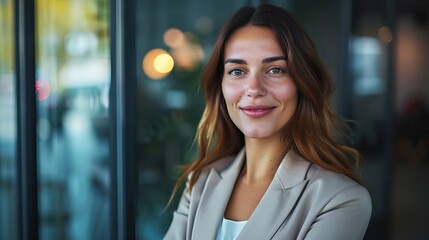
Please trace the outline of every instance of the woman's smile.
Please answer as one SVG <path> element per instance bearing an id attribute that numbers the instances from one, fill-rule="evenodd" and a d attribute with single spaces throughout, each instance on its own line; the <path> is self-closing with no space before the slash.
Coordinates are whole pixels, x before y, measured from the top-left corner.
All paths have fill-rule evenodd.
<path id="1" fill-rule="evenodd" d="M 273 111 L 275 107 L 274 106 L 258 105 L 247 105 L 249 106 L 240 107 L 243 113 L 249 117 L 254 118 L 258 118 L 263 117 L 269 114 Z"/>

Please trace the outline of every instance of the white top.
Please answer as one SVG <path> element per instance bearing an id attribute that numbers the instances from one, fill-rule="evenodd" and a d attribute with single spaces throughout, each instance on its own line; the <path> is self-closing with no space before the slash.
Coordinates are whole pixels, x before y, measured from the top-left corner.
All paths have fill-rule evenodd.
<path id="1" fill-rule="evenodd" d="M 235 240 L 236 238 L 243 228 L 247 221 L 234 221 L 223 218 L 222 222 L 219 227 L 216 240 Z"/>

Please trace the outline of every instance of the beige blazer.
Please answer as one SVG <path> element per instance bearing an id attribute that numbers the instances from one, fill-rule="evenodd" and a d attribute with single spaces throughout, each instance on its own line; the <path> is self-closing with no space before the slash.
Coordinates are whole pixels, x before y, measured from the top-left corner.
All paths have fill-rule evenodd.
<path id="1" fill-rule="evenodd" d="M 325 170 L 290 151 L 281 162 L 272 182 L 248 221 L 238 236 L 236 240 L 259 240 L 272 239 L 293 240 L 297 239 L 338 240 L 345 240 L 362 239 L 366 231 L 372 209 L 370 195 L 365 188 L 344 175 Z M 177 209 L 174 213 L 172 222 L 164 238 L 166 240 L 184 239 L 189 240 L 216 240 L 216 235 L 237 177 L 245 160 L 245 153 L 243 149 L 236 157 L 227 157 L 219 160 L 205 168 L 190 193 L 184 192 Z"/>

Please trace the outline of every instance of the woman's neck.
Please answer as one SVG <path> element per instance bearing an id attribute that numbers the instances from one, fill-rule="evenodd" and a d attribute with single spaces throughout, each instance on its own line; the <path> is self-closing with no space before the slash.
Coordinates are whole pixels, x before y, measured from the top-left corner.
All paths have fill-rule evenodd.
<path id="1" fill-rule="evenodd" d="M 286 153 L 286 149 L 287 145 L 280 139 L 265 139 L 245 138 L 246 162 L 243 168 L 241 175 L 244 181 L 250 185 L 265 181 L 267 180 L 271 181 L 272 180 L 279 165 L 283 158 Z"/>

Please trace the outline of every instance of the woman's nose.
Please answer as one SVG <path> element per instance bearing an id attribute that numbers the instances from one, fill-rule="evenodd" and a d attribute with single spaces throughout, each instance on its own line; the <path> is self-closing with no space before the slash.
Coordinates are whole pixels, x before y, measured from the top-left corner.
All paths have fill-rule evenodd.
<path id="1" fill-rule="evenodd" d="M 264 96 L 266 93 L 266 89 L 263 82 L 262 76 L 256 75 L 251 75 L 246 85 L 246 95 L 249 97 L 255 97 Z"/>

